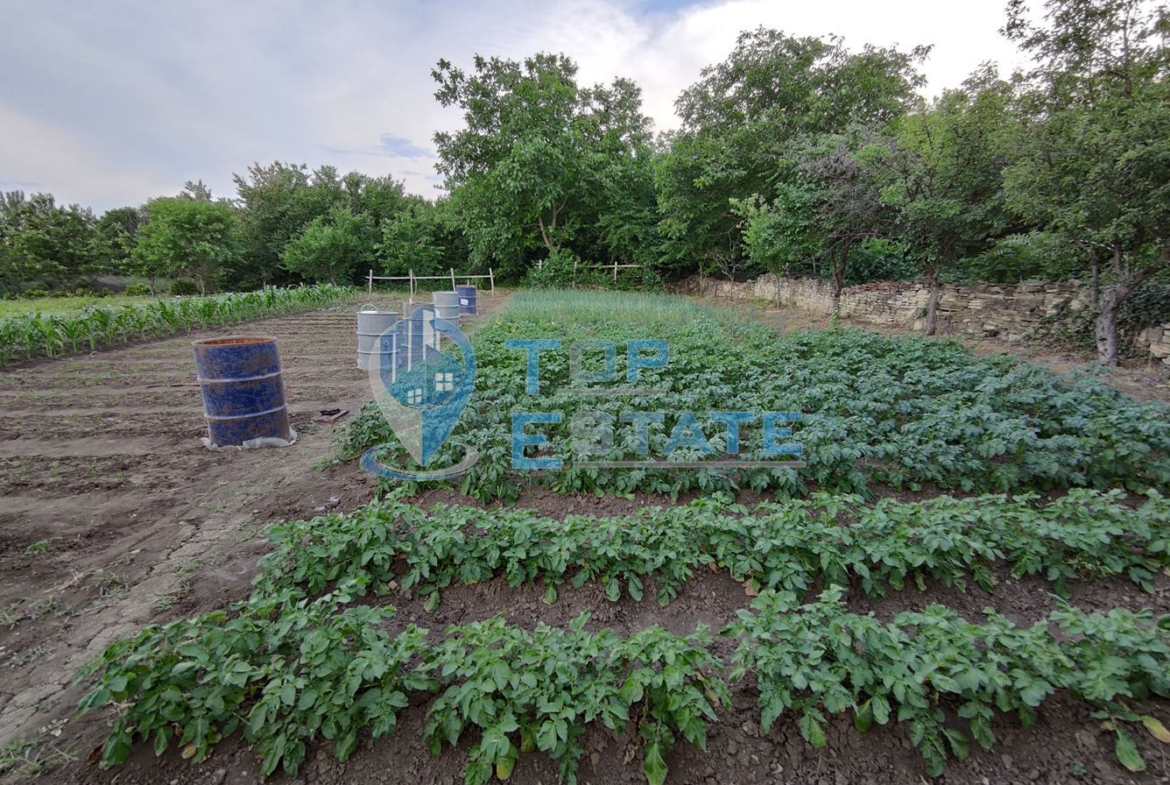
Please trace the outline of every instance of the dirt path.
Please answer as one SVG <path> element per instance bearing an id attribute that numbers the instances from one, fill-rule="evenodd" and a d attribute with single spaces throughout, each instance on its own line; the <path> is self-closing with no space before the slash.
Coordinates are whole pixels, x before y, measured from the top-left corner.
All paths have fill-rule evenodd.
<path id="1" fill-rule="evenodd" d="M 0 632 L 0 747 L 57 732 L 67 722 L 84 688 L 72 685 L 73 674 L 116 638 L 141 628 L 215 607 L 244 596 L 263 543 L 255 538 L 263 526 L 277 519 L 309 517 L 326 509 L 351 509 L 370 499 L 374 481 L 354 464 L 322 470 L 313 467 L 328 456 L 334 426 L 312 423 L 321 409 L 344 408 L 354 416 L 371 397 L 366 374 L 355 366 L 354 306 L 344 306 L 12 369 L 0 373 L 0 403 L 6 415 L 0 426 Z M 240 333 L 277 337 L 285 392 L 298 442 L 291 448 L 217 452 L 206 450 L 199 440 L 206 432 L 190 343 L 194 340 Z M 504 294 L 480 298 L 483 315 L 471 321 L 472 328 L 507 300 Z"/>

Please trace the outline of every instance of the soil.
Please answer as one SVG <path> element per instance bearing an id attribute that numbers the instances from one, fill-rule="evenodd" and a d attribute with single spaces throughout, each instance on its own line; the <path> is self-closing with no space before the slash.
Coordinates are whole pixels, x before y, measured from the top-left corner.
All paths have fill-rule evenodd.
<path id="1" fill-rule="evenodd" d="M 192 767 L 173 750 L 159 759 L 144 745 L 122 766 L 106 771 L 84 761 L 108 731 L 111 708 L 76 716 L 72 712 L 89 683 L 72 684 L 73 673 L 120 635 L 222 606 L 247 596 L 258 558 L 270 549 L 259 533 L 273 521 L 355 508 L 371 499 L 375 482 L 354 464 L 323 468 L 334 427 L 310 422 L 321 409 L 344 408 L 355 414 L 370 397 L 365 375 L 354 363 L 353 306 L 257 322 L 247 330 L 278 337 L 285 388 L 298 441 L 290 448 L 232 452 L 210 452 L 198 441 L 205 431 L 189 341 L 246 332 L 239 326 L 0 372 L 0 399 L 8 416 L 0 425 L 0 611 L 0 747 L 25 740 L 36 746 L 28 756 L 54 765 L 45 782 L 114 785 L 239 785 L 258 782 L 256 756 L 236 734 L 221 743 L 208 761 Z M 797 783 L 812 785 L 923 783 L 930 781 L 902 726 L 876 727 L 861 735 L 844 716 L 830 723 L 827 748 L 817 751 L 801 740 L 794 718 L 783 717 L 767 735 L 758 728 L 757 694 L 750 680 L 733 687 L 734 706 L 709 727 L 706 752 L 679 741 L 667 758 L 670 783 Z M 544 604 L 538 587 L 510 588 L 502 580 L 444 589 L 438 610 L 428 614 L 419 597 L 397 590 L 383 600 L 397 607 L 393 628 L 416 622 L 440 635 L 445 626 L 504 614 L 510 623 L 564 625 L 587 609 L 590 629 L 611 628 L 623 636 L 655 624 L 685 635 L 702 623 L 717 631 L 751 602 L 744 589 L 724 574 L 700 570 L 668 607 L 659 607 L 651 580 L 641 601 L 608 602 L 597 585 L 562 589 L 555 605 Z M 1012 717 L 995 720 L 996 745 L 962 763 L 951 761 L 939 783 L 1149 783 L 1170 781 L 1169 749 L 1138 729 L 1133 733 L 1147 762 L 1147 772 L 1131 775 L 1114 760 L 1111 737 L 1082 706 L 1052 698 L 1040 709 L 1036 726 L 1024 731 Z M 429 701 L 422 696 L 399 716 L 399 730 L 375 743 L 367 737 L 345 765 L 329 756 L 327 741 L 316 744 L 296 780 L 278 773 L 271 782 L 321 785 L 461 783 L 471 737 L 432 760 L 421 741 Z M 849 607 L 885 618 L 939 601 L 976 620 L 989 605 L 1019 623 L 1032 623 L 1057 606 L 1048 583 L 1003 576 L 993 591 L 930 585 L 871 599 L 851 588 Z M 644 783 L 632 735 L 592 727 L 585 736 L 580 783 Z M 627 514 L 643 506 L 685 503 L 688 498 L 565 496 L 543 489 L 524 489 L 517 504 L 550 516 Z M 1147 607 L 1170 614 L 1170 577 L 1162 575 L 1150 596 L 1124 580 L 1073 584 L 1071 603 L 1086 610 Z M 527 785 L 557 782 L 556 764 L 543 755 L 523 755 L 509 781 Z M 420 493 L 417 504 L 476 503 L 448 489 Z M 1170 721 L 1170 706 L 1139 707 Z M 483 297 L 479 304 L 490 313 L 505 300 Z M 726 659 L 733 643 L 720 639 L 714 651 Z M 739 501 L 750 505 L 761 498 L 744 493 Z"/>

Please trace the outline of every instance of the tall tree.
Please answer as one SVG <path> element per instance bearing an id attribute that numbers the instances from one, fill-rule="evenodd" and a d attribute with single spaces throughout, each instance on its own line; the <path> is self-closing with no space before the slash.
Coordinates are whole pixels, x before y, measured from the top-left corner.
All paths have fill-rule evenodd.
<path id="1" fill-rule="evenodd" d="M 307 225 L 301 234 L 287 244 L 282 255 L 285 267 L 310 281 L 350 284 L 355 268 L 367 266 L 373 256 L 374 236 L 369 217 L 365 214 L 355 215 L 346 206 L 336 206 L 325 216 L 316 218 Z"/>
<path id="2" fill-rule="evenodd" d="M 754 259 L 778 271 L 812 257 L 823 261 L 832 283 L 833 311 L 837 314 L 852 255 L 867 242 L 891 235 L 895 213 L 881 198 L 889 179 L 880 161 L 892 155 L 894 140 L 857 127 L 846 134 L 822 136 L 790 149 L 789 157 L 781 162 L 777 197 L 769 204 L 759 197 L 732 201 L 732 207 L 745 223 L 748 248 Z"/>
<path id="3" fill-rule="evenodd" d="M 1006 166 L 1007 138 L 1013 118 L 1009 110 L 1013 95 L 1009 84 L 999 79 L 993 68 L 986 68 L 969 79 L 961 89 L 946 91 L 933 103 L 901 118 L 896 124 L 897 151 L 883 159 L 892 180 L 882 197 L 897 210 L 897 238 L 905 241 L 921 264 L 930 288 L 925 324 L 926 335 L 934 335 L 941 292 L 940 274 L 959 260 L 985 251 L 990 240 L 1005 229 L 1009 221 L 1004 204 L 1003 173 Z"/>
<path id="4" fill-rule="evenodd" d="M 1011 0 L 1004 33 L 1034 57 L 1034 68 L 1027 76 L 1023 105 L 1025 128 L 1021 136 L 1021 161 L 1008 171 L 1007 185 L 1011 203 L 1021 212 L 1080 245 L 1094 249 L 1096 258 L 1104 260 L 1108 287 L 1102 292 L 1096 330 L 1098 360 L 1104 365 L 1118 364 L 1117 310 L 1142 282 L 1170 267 L 1170 49 L 1167 45 L 1170 23 L 1166 8 L 1143 0 L 1047 0 L 1043 25 L 1032 24 L 1023 0 Z"/>
<path id="5" fill-rule="evenodd" d="M 149 220 L 139 232 L 133 255 L 136 268 L 149 276 L 177 275 L 189 278 L 198 285 L 201 293 L 205 294 L 220 271 L 238 258 L 238 227 L 234 209 L 225 202 L 214 203 L 182 196 L 156 199 L 147 205 Z"/>
<path id="6" fill-rule="evenodd" d="M 630 81 L 618 78 L 609 86 L 580 87 L 576 82 L 577 65 L 566 56 L 540 53 L 521 62 L 476 56 L 471 76 L 444 60 L 431 73 L 440 86 L 435 97 L 445 106 L 457 106 L 463 111 L 466 127 L 457 132 L 435 134 L 440 170 L 446 177 L 453 202 L 465 219 L 474 262 L 492 260 L 508 274 L 521 274 L 525 252 L 535 248 L 552 255 L 574 240 L 579 230 L 595 223 L 627 171 L 621 166 L 649 153 L 649 119 L 641 113 L 640 90 Z"/>
<path id="7" fill-rule="evenodd" d="M 851 52 L 840 38 L 793 37 L 776 30 L 762 28 L 741 33 L 727 60 L 704 69 L 699 81 L 685 90 L 675 104 L 683 126 L 670 140 L 670 147 L 656 169 L 666 262 L 684 268 L 697 262 L 709 269 L 734 274 L 744 266 L 743 225 L 730 203 L 757 195 L 770 201 L 789 146 L 824 134 L 842 134 L 855 124 L 880 131 L 914 104 L 916 88 L 923 83 L 916 67 L 929 50 L 921 47 L 908 51 L 868 46 Z"/>
<path id="8" fill-rule="evenodd" d="M 106 211 L 97 220 L 95 227 L 97 265 L 105 272 L 126 272 L 132 256 L 133 249 L 137 242 L 137 233 L 146 220 L 145 209 L 136 207 L 124 207 Z"/>
<path id="9" fill-rule="evenodd" d="M 57 205 L 52 194 L 38 193 L 26 198 L 23 192 L 13 191 L 0 197 L 0 242 L 6 249 L 8 287 L 15 288 L 22 283 L 34 282 L 63 287 L 82 276 L 94 273 L 97 254 L 94 214 L 87 207 Z"/>

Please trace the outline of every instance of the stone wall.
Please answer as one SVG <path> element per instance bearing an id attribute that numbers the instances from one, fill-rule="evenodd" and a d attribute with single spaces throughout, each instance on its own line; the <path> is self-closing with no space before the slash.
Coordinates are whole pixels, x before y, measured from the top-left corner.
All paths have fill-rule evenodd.
<path id="1" fill-rule="evenodd" d="M 1170 365 L 1170 323 L 1159 326 L 1148 328 L 1138 336 L 1139 345 L 1147 345 L 1150 353 L 1154 358 L 1160 359 L 1165 365 Z"/>
<path id="2" fill-rule="evenodd" d="M 1087 302 L 1087 293 L 1076 283 L 1025 283 L 1012 285 L 983 284 L 963 287 L 944 285 L 938 309 L 939 333 L 992 337 L 1010 341 L 1021 341 L 1044 316 L 1056 313 L 1062 303 L 1079 310 Z M 841 293 L 841 316 L 879 324 L 922 330 L 929 293 L 927 283 L 919 281 L 870 283 L 846 288 Z M 754 281 L 741 283 L 710 279 L 691 279 L 685 287 L 700 294 L 732 298 L 771 300 L 782 306 L 791 306 L 827 315 L 832 313 L 832 283 L 826 279 L 811 277 L 779 277 L 768 274 Z"/>

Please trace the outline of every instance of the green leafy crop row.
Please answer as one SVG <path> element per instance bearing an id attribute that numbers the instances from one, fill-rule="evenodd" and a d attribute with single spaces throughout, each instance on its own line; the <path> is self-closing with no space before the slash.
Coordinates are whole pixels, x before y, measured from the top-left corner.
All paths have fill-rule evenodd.
<path id="1" fill-rule="evenodd" d="M 80 704 L 82 711 L 114 702 L 128 706 L 117 718 L 102 751 L 102 765 L 119 765 L 129 756 L 135 740 L 150 741 L 159 756 L 175 743 L 184 758 L 203 761 L 221 739 L 239 730 L 256 749 L 265 778 L 281 766 L 294 777 L 305 760 L 308 743 L 320 738 L 331 741 L 334 755 L 343 762 L 355 751 L 363 728 L 375 739 L 392 731 L 412 692 L 439 693 L 429 709 L 425 737 L 432 754 L 439 755 L 445 742 L 455 746 L 466 731 L 475 730 L 479 741 L 471 748 L 464 782 L 480 785 L 495 775 L 506 780 L 521 752 L 541 751 L 560 762 L 561 780 L 573 784 L 582 750 L 578 742 L 587 725 L 595 721 L 622 731 L 632 722 L 642 747 L 645 773 L 651 785 L 661 785 L 667 773 L 664 755 L 679 734 L 699 747 L 705 746 L 706 723 L 715 719 L 715 708 L 731 702 L 718 662 L 707 648 L 713 638 L 704 627 L 686 640 L 654 627 L 623 640 L 608 631 L 595 635 L 583 630 L 589 614 L 583 614 L 566 630 L 540 625 L 533 633 L 505 625 L 501 618 L 448 628 L 440 644 L 427 645 L 428 632 L 411 625 L 393 637 L 381 626 L 395 609 L 343 605 L 352 598 L 337 593 L 312 601 L 270 597 L 161 627 L 153 626 L 110 646 L 93 666 L 102 676 Z"/>
<path id="2" fill-rule="evenodd" d="M 308 521 L 277 524 L 268 531 L 277 549 L 263 559 L 256 592 L 266 594 L 293 589 L 316 595 L 336 585 L 359 594 L 385 594 L 390 580 L 428 597 L 427 609 L 438 607 L 440 590 L 454 583 L 474 583 L 502 575 L 510 585 L 546 584 L 546 601 L 555 601 L 559 585 L 598 581 L 611 601 L 626 593 L 640 601 L 646 577 L 655 576 L 660 603 L 667 604 L 698 567 L 713 565 L 755 590 L 769 588 L 803 592 L 822 574 L 828 582 L 857 583 L 869 596 L 930 579 L 962 587 L 968 575 L 986 589 L 996 581 L 993 566 L 1005 563 L 1014 576 L 1037 575 L 1052 582 L 1057 592 L 1067 595 L 1068 580 L 1120 575 L 1152 591 L 1152 575 L 1170 564 L 1170 500 L 1153 492 L 1141 507 L 1129 508 L 1118 491 L 1103 493 L 1081 489 L 1040 507 L 1035 496 L 950 498 L 911 503 L 884 500 L 869 507 L 860 498 L 816 494 L 810 499 L 761 504 L 754 511 L 704 500 L 672 509 L 649 508 L 630 518 L 568 517 L 560 522 L 527 510 L 482 510 L 458 506 L 436 506 L 427 513 L 394 497 L 365 506 L 351 515 L 333 514 Z"/>
<path id="3" fill-rule="evenodd" d="M 162 300 L 144 305 L 113 307 L 94 307 L 79 315 L 45 315 L 37 313 L 0 320 L 0 368 L 17 358 L 29 360 L 39 357 L 55 357 L 72 352 L 93 350 L 138 338 L 148 338 L 168 335 L 187 330 L 216 326 L 289 312 L 323 307 L 348 297 L 353 289 L 325 284 L 319 286 L 283 289 L 273 288 L 253 292 L 224 294 L 207 297 Z"/>
<path id="4" fill-rule="evenodd" d="M 932 777 L 942 773 L 948 751 L 961 761 L 969 755 L 969 741 L 947 710 L 966 722 L 968 733 L 984 749 L 996 741 L 990 724 L 996 712 L 1014 712 L 1026 728 L 1033 724 L 1036 708 L 1058 690 L 1093 706 L 1097 717 L 1110 719 L 1116 733 L 1116 757 L 1130 770 L 1139 771 L 1145 766 L 1133 740 L 1119 723 L 1140 719 L 1123 700 L 1170 696 L 1170 616 L 1155 623 L 1151 612 L 1111 611 L 1107 616 L 1083 614 L 1066 606 L 1031 627 L 1020 627 L 988 608 L 984 625 L 964 621 L 953 610 L 934 604 L 921 613 L 901 613 L 889 624 L 844 610 L 842 587 L 832 586 L 813 604 L 800 606 L 793 592 L 763 593 L 723 633 L 740 639 L 730 676 L 733 682 L 753 673 L 758 689 L 761 727 L 765 732 L 786 712 L 796 713 L 801 734 L 813 747 L 824 747 L 827 715 L 849 713 L 859 731 L 892 720 L 907 723 L 911 742 L 920 750 Z M 1150 729 L 1170 741 L 1157 719 L 1146 717 Z"/>
<path id="5" fill-rule="evenodd" d="M 781 335 L 747 315 L 703 308 L 679 299 L 607 295 L 595 303 L 571 293 L 518 293 L 498 319 L 473 335 L 477 367 L 476 390 L 435 466 L 454 465 L 470 446 L 482 457 L 461 479 L 460 490 L 481 500 L 514 499 L 525 483 L 539 484 L 565 493 L 596 492 L 610 494 L 708 492 L 746 487 L 800 497 L 813 489 L 865 494 L 874 483 L 912 489 L 924 484 L 978 493 L 1082 487 L 1170 488 L 1170 418 L 1163 404 L 1138 404 L 1093 378 L 1066 378 L 1004 356 L 978 357 L 956 342 L 879 336 L 864 331 L 830 330 Z M 616 469 L 582 465 L 586 461 L 663 460 L 676 416 L 692 411 L 716 458 L 727 458 L 727 426 L 710 417 L 717 411 L 804 413 L 791 441 L 803 444 L 805 468 L 690 469 L 681 471 L 655 466 Z M 539 472 L 512 470 L 512 413 L 560 412 L 562 423 L 541 426 L 550 442 L 546 452 L 565 461 L 562 469 Z M 339 436 L 337 458 L 348 459 L 381 444 L 384 461 L 409 467 L 411 460 L 372 404 Z M 576 340 L 611 340 L 616 348 L 614 381 L 596 385 L 607 393 L 582 395 L 571 377 L 570 345 Z M 628 339 L 666 339 L 670 349 L 666 367 L 643 369 L 636 385 L 626 379 Z M 517 339 L 560 339 L 562 348 L 540 352 L 540 394 L 525 392 L 526 354 L 504 344 Z M 664 422 L 648 425 L 648 454 L 638 455 L 632 425 L 621 426 L 623 412 L 664 412 Z M 599 447 L 573 428 L 587 414 L 613 422 L 612 447 Z M 742 427 L 740 459 L 764 461 L 760 422 Z M 582 370 L 596 372 L 602 367 L 600 350 L 582 353 Z M 679 450 L 673 457 L 700 460 L 704 455 Z M 660 391 L 650 397 L 631 393 L 632 387 Z"/>
<path id="6" fill-rule="evenodd" d="M 438 695 L 430 704 L 424 735 L 433 755 L 473 732 L 465 783 L 481 785 L 493 776 L 507 780 L 520 753 L 539 750 L 560 761 L 560 779 L 575 783 L 581 736 L 590 722 L 636 735 L 648 783 L 661 785 L 667 774 L 665 755 L 679 735 L 703 749 L 707 725 L 731 702 L 720 661 L 710 652 L 711 637 L 704 627 L 685 640 L 655 627 L 622 639 L 608 631 L 586 632 L 587 613 L 563 630 L 541 625 L 531 632 L 506 625 L 500 618 L 448 628 L 442 640 L 429 645 L 427 632 L 410 625 L 393 637 L 383 626 L 394 609 L 347 605 L 351 597 L 336 593 L 313 601 L 283 597 L 255 598 L 232 609 L 148 629 L 110 646 L 90 670 L 100 672 L 95 688 L 80 702 L 83 710 L 115 702 L 121 708 L 101 754 L 105 766 L 123 762 L 137 740 L 152 742 L 157 755 L 176 743 L 185 757 L 203 761 L 221 739 L 240 729 L 260 757 L 262 777 L 281 767 L 294 776 L 304 762 L 308 744 L 323 737 L 342 761 L 354 752 L 363 728 L 375 739 L 392 731 L 414 693 Z M 948 750 L 961 760 L 968 755 L 968 736 L 948 721 L 947 709 L 966 721 L 969 734 L 984 748 L 995 742 L 990 723 L 996 712 L 1015 712 L 1026 726 L 1047 696 L 1059 691 L 1088 704 L 1116 728 L 1118 760 L 1133 771 L 1145 767 L 1136 745 L 1120 723 L 1140 720 L 1163 740 L 1167 731 L 1154 717 L 1140 716 L 1123 701 L 1170 696 L 1170 618 L 1154 622 L 1149 611 L 1085 615 L 1068 607 L 1025 629 L 989 611 L 986 624 L 972 624 L 939 606 L 897 616 L 890 624 L 844 611 L 841 587 L 833 586 L 814 604 L 798 607 L 794 593 L 765 592 L 722 634 L 739 639 L 728 676 L 734 682 L 754 673 L 765 732 L 786 712 L 794 713 L 803 736 L 815 747 L 824 747 L 826 715 L 850 713 L 858 730 L 893 720 L 905 722 L 932 775 L 941 772 Z"/>

